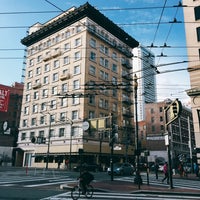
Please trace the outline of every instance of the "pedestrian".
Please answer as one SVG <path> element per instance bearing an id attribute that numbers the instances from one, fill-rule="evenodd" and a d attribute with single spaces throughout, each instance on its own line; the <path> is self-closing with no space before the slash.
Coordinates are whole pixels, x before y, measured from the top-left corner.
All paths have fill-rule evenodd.
<path id="1" fill-rule="evenodd" d="M 154 168 L 155 171 L 156 179 L 158 179 L 158 173 L 159 165 L 156 161 L 155 164 L 155 170 Z"/>
<path id="2" fill-rule="evenodd" d="M 194 163 L 194 171 L 196 175 L 197 178 L 199 175 L 199 167 L 197 163 Z"/>
<path id="3" fill-rule="evenodd" d="M 94 176 L 90 173 L 88 172 L 87 168 L 83 168 L 83 173 L 81 173 L 81 174 L 78 179 L 79 179 L 81 188 L 82 190 L 82 192 L 84 195 L 87 189 L 88 184 L 89 185 L 92 180 L 94 180 Z"/>
<path id="4" fill-rule="evenodd" d="M 68 169 L 69 163 L 69 159 L 66 159 L 65 162 L 65 169 Z"/>
<path id="5" fill-rule="evenodd" d="M 169 179 L 168 168 L 168 164 L 166 161 L 163 167 L 164 178 L 162 180 L 162 184 L 167 178 L 167 184 L 169 184 Z"/>
<path id="6" fill-rule="evenodd" d="M 184 173 L 183 163 L 181 162 L 178 167 L 178 170 L 181 177 L 185 174 Z"/>

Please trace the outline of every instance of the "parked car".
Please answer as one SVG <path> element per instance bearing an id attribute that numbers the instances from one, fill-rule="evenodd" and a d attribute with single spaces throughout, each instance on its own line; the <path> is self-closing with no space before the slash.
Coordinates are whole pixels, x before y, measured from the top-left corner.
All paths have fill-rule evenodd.
<path id="1" fill-rule="evenodd" d="M 113 166 L 113 171 L 114 175 L 134 175 L 132 174 L 136 171 L 135 170 L 134 166 L 129 163 L 114 163 Z M 107 172 L 110 176 L 111 174 L 111 167 L 110 167 L 107 169 Z"/>
<path id="2" fill-rule="evenodd" d="M 98 166 L 100 165 L 94 164 L 85 164 L 85 163 L 81 165 L 74 166 L 73 170 L 76 171 L 80 171 L 81 167 L 83 171 L 83 169 L 85 169 L 89 171 L 95 172 L 100 171 L 102 171 L 102 167 Z"/>

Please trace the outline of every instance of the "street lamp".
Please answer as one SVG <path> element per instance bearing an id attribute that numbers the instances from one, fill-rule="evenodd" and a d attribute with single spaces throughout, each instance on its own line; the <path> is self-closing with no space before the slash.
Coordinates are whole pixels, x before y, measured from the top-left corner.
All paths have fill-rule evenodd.
<path id="1" fill-rule="evenodd" d="M 46 167 L 46 169 L 48 169 L 49 157 L 50 149 L 50 145 L 51 131 L 51 120 L 52 122 L 51 116 L 53 116 L 49 113 L 48 112 L 49 116 L 49 125 L 48 138 L 47 154 Z"/>
<path id="2" fill-rule="evenodd" d="M 71 171 L 71 160 L 72 146 L 72 129 L 73 121 L 71 119 L 67 118 L 67 121 L 71 122 L 70 123 L 70 146 L 69 159 L 69 168 Z"/>
<path id="3" fill-rule="evenodd" d="M 136 175 L 134 181 L 134 183 L 138 184 L 138 189 L 140 189 L 140 184 L 142 183 L 141 174 L 140 176 L 139 161 L 140 151 L 139 146 L 138 129 L 138 122 L 137 105 L 137 92 L 138 86 L 137 77 L 135 73 L 134 77 L 133 82 L 134 80 L 133 84 L 134 90 L 134 101 L 135 109 L 134 107 L 135 113 L 135 147 L 136 163 Z"/>

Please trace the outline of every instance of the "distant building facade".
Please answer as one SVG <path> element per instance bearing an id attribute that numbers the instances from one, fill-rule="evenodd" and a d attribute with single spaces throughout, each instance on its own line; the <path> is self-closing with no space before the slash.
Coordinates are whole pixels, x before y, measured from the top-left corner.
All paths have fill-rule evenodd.
<path id="1" fill-rule="evenodd" d="M 22 113 L 20 123 L 18 142 L 18 148 L 22 150 L 18 152 L 18 158 L 17 163 L 23 166 L 40 167 L 44 167 L 48 162 L 48 167 L 53 168 L 57 167 L 59 162 L 63 168 L 66 159 L 73 164 L 80 162 L 80 152 L 83 156 L 83 162 L 90 163 L 100 163 L 105 165 L 109 165 L 110 153 L 110 148 L 109 143 L 112 124 L 118 125 L 118 145 L 117 149 L 114 153 L 116 159 L 123 159 L 128 155 L 132 157 L 134 145 L 134 137 L 132 113 L 133 98 L 131 84 L 132 78 L 130 74 L 132 71 L 132 65 L 131 61 L 133 48 L 138 46 L 138 42 L 121 29 L 88 3 L 76 8 L 72 8 L 64 13 L 54 18 L 43 25 L 38 23 L 32 26 L 29 31 L 29 35 L 22 39 L 22 43 L 27 47 L 26 69 Z M 91 127 L 86 126 L 88 121 Z"/>
<path id="2" fill-rule="evenodd" d="M 146 133 L 145 132 L 146 138 L 142 139 L 147 141 L 142 143 L 147 145 L 141 147 L 150 151 L 151 160 L 158 157 L 162 157 L 166 160 L 168 159 L 167 154 L 165 140 L 165 135 L 166 131 L 165 126 L 166 123 L 164 109 L 172 102 L 169 99 L 162 102 L 152 103 L 146 104 Z M 194 130 L 192 114 L 191 110 L 185 107 L 183 107 L 181 115 L 178 119 L 171 123 L 168 128 L 170 137 L 170 145 L 171 149 L 172 159 L 177 161 L 181 158 L 183 158 L 190 162 L 190 158 L 192 158 L 191 150 L 194 148 L 195 144 Z M 144 123 L 143 126 L 138 129 L 143 129 Z"/>
<path id="3" fill-rule="evenodd" d="M 138 80 L 138 121 L 142 121 L 145 120 L 145 106 L 147 103 L 151 103 L 156 102 L 157 98 L 156 91 L 156 79 L 155 62 L 155 57 L 153 53 L 149 50 L 141 45 L 138 47 L 133 49 L 133 73 L 137 74 Z"/>
<path id="4" fill-rule="evenodd" d="M 0 90 L 9 91 L 9 98 L 7 108 L 7 110 L 3 112 L 0 112 L 0 162 L 4 165 L 14 165 L 15 159 L 15 155 L 13 152 L 17 146 L 18 130 L 20 119 L 21 109 L 23 90 L 23 84 L 17 82 L 12 85 L 14 86 L 8 86 L 0 84 Z"/>
<path id="5" fill-rule="evenodd" d="M 197 1 L 183 0 L 183 5 L 186 5 L 186 7 L 183 7 L 185 24 L 186 40 L 187 44 L 188 58 L 188 71 L 190 75 L 190 81 L 191 89 L 187 90 L 187 94 L 191 97 L 191 104 L 194 123 L 195 136 L 196 144 L 196 148 L 200 148 L 200 58 L 199 60 L 200 54 L 200 50 L 199 46 L 200 42 L 200 28 L 199 24 L 200 20 L 200 8 L 199 1 Z M 197 154 L 198 163 L 200 164 L 200 153 Z"/>

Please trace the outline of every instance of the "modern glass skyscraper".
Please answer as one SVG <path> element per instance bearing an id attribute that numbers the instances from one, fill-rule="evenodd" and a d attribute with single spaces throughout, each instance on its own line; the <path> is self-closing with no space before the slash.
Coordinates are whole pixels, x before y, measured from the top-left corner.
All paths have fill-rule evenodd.
<path id="1" fill-rule="evenodd" d="M 156 79 L 155 75 L 156 75 L 155 61 L 155 57 L 153 53 L 149 50 L 140 45 L 139 47 L 133 49 L 133 74 L 136 74 L 138 79 L 138 121 L 142 121 L 145 120 L 145 104 L 149 103 L 153 103 L 156 102 L 157 97 L 156 92 Z"/>

